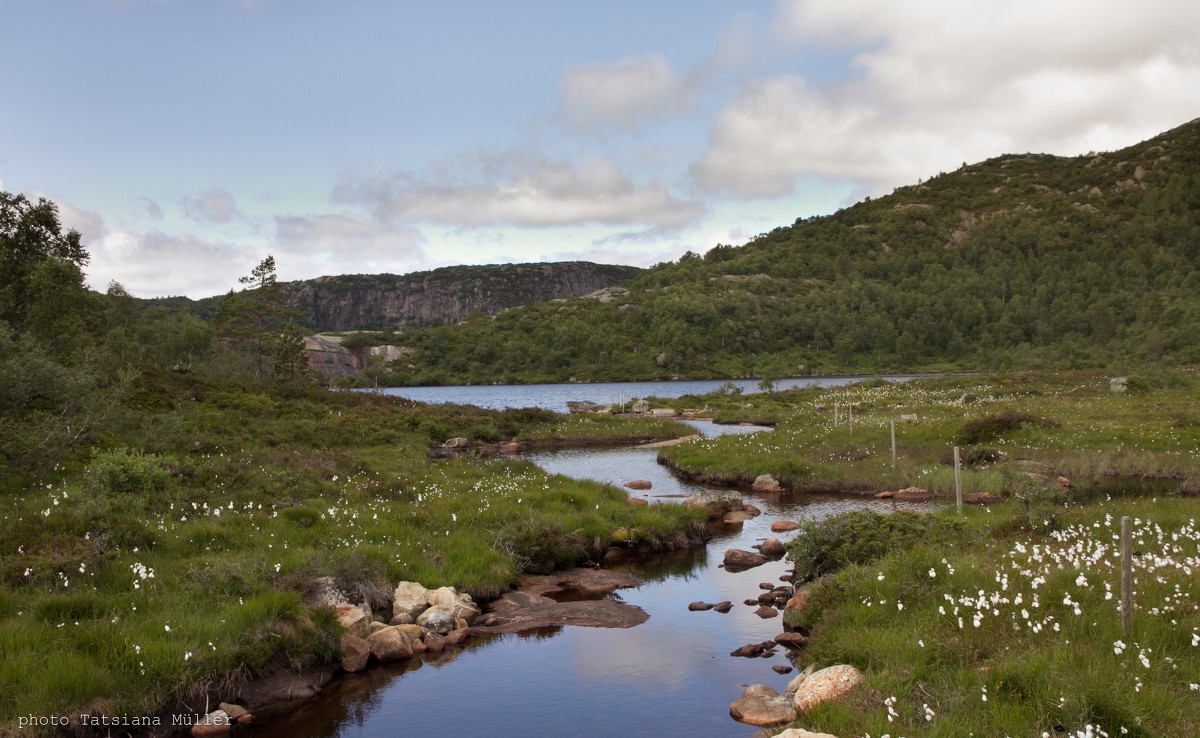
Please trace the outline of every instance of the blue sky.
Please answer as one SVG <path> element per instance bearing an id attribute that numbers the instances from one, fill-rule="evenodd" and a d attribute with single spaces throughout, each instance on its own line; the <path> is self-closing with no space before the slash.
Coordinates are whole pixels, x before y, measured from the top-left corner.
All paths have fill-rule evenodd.
<path id="1" fill-rule="evenodd" d="M 0 77 L 0 189 L 53 199 L 90 250 L 89 283 L 101 291 L 115 279 L 137 296 L 210 295 L 227 291 L 265 255 L 274 254 L 281 280 L 340 273 L 408 272 L 446 265 L 579 259 L 644 266 L 753 235 L 1000 153 L 1033 151 L 1069 155 L 1127 146 L 1200 116 L 1200 4 L 1188 1 L 1018 0 L 891 2 L 856 0 L 766 0 L 759 2 L 384 2 L 343 0 L 2 0 L 0 47 L 8 72 Z"/>

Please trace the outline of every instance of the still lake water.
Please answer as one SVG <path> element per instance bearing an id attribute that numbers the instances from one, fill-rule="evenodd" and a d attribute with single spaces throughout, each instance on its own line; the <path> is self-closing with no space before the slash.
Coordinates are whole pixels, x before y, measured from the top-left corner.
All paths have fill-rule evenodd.
<path id="1" fill-rule="evenodd" d="M 508 385 L 494 385 L 379 388 L 380 393 L 430 403 L 468 404 L 490 409 L 539 407 L 567 413 L 567 401 L 589 401 L 601 404 L 607 404 L 647 397 L 671 398 L 712 393 L 724 384 L 725 380 L 682 380 L 674 381 Z M 870 378 L 862 376 L 824 376 L 783 379 L 776 384 L 780 390 L 802 387 L 823 387 L 840 386 Z M 761 392 L 758 380 L 728 380 L 746 395 Z M 905 374 L 882 376 L 889 381 L 903 380 L 926 375 Z"/>
<path id="2" fill-rule="evenodd" d="M 726 548 L 747 548 L 769 537 L 789 538 L 769 531 L 776 520 L 817 519 L 848 510 L 933 509 L 937 503 L 909 504 L 850 496 L 746 494 L 746 499 L 764 512 L 746 523 L 720 526 L 706 548 L 642 558 L 614 567 L 635 573 L 644 583 L 609 595 L 647 611 L 648 621 L 630 629 L 555 627 L 518 634 L 480 637 L 438 659 L 370 669 L 340 678 L 316 700 L 286 719 L 252 730 L 257 738 L 346 738 L 431 735 L 632 737 L 637 736 L 753 736 L 758 729 L 732 721 L 727 710 L 748 684 L 763 683 L 781 692 L 794 674 L 779 675 L 770 667 L 789 664 L 786 648 L 769 658 L 734 658 L 728 654 L 740 646 L 770 639 L 782 631 L 781 618 L 761 619 L 742 601 L 759 596 L 759 582 L 776 582 L 791 567 L 783 560 L 738 573 L 719 568 Z M 656 462 L 656 449 L 617 448 L 544 452 L 526 456 L 550 473 L 621 484 L 638 478 L 652 481 L 652 490 L 630 493 L 655 501 L 662 495 L 690 494 L 704 487 L 681 482 Z M 757 427 L 716 425 L 705 421 L 687 421 L 704 435 L 771 431 Z M 690 601 L 719 602 L 727 599 L 736 604 L 730 613 L 689 612 Z M 581 385 L 565 385 L 579 400 Z"/>

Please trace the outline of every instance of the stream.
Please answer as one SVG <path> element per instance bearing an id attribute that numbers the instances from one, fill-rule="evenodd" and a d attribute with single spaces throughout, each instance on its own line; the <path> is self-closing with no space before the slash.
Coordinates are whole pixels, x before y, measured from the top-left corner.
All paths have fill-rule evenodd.
<path id="1" fill-rule="evenodd" d="M 288 717 L 253 730 L 256 738 L 350 738 L 360 736 L 427 736 L 443 734 L 493 736 L 753 736 L 759 729 L 733 721 L 727 710 L 749 684 L 762 683 L 782 692 L 794 674 L 777 674 L 771 666 L 789 666 L 787 648 L 768 658 L 730 657 L 731 650 L 772 638 L 783 630 L 781 617 L 762 619 L 742 601 L 759 596 L 759 582 L 777 584 L 790 565 L 778 560 L 737 574 L 720 567 L 726 548 L 748 548 L 771 536 L 786 541 L 792 534 L 771 534 L 773 521 L 817 519 L 848 510 L 931 510 L 940 503 L 899 503 L 866 497 L 801 494 L 747 495 L 746 499 L 764 513 L 744 523 L 717 526 L 706 548 L 635 558 L 613 567 L 632 572 L 644 581 L 638 588 L 618 590 L 609 596 L 644 609 L 650 616 L 644 624 L 628 629 L 554 627 L 506 635 L 477 637 L 433 660 L 381 666 L 340 677 L 316 699 Z M 630 493 L 656 502 L 661 495 L 686 495 L 704 488 L 678 480 L 656 462 L 657 449 L 618 448 L 542 452 L 525 456 L 550 473 L 622 485 L 637 478 L 652 481 L 652 490 Z M 706 421 L 688 421 L 703 435 L 770 431 L 759 427 L 717 425 Z M 688 611 L 689 602 L 713 602 L 733 601 L 730 613 Z"/>

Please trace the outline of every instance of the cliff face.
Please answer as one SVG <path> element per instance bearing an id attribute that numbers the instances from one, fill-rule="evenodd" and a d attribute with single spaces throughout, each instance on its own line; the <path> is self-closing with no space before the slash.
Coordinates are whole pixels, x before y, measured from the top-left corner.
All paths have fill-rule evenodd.
<path id="1" fill-rule="evenodd" d="M 415 327 L 437 323 L 455 322 L 475 311 L 491 314 L 529 302 L 582 296 L 602 288 L 622 283 L 637 275 L 642 270 L 632 267 L 594 264 L 588 261 L 455 267 L 405 275 L 344 275 L 280 284 L 291 308 L 301 314 L 300 322 L 321 331 Z"/>

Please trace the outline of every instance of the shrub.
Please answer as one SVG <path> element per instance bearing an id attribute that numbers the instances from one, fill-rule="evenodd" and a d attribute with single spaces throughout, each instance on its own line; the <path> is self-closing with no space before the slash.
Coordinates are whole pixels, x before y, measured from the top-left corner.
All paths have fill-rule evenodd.
<path id="1" fill-rule="evenodd" d="M 996 440 L 1008 433 L 1018 429 L 1024 424 L 1029 423 L 1035 424 L 1045 427 L 1056 427 L 1058 423 L 1048 418 L 1041 418 L 1024 412 L 1012 410 L 1007 410 L 1000 413 L 970 420 L 959 430 L 955 437 L 955 441 L 958 445 L 969 446 Z"/>
<path id="2" fill-rule="evenodd" d="M 938 519 L 903 510 L 889 516 L 860 510 L 840 514 L 820 520 L 805 521 L 787 547 L 789 558 L 794 562 L 797 579 L 810 579 L 834 572 L 848 565 L 868 563 L 881 557 L 893 550 L 905 548 L 919 540 L 928 539 L 934 527 L 944 525 Z"/>
<path id="3" fill-rule="evenodd" d="M 145 454 L 120 448 L 110 451 L 95 451 L 86 471 L 91 491 L 104 495 L 144 495 L 165 491 L 171 482 L 176 463 L 173 457 L 156 454 Z"/>

